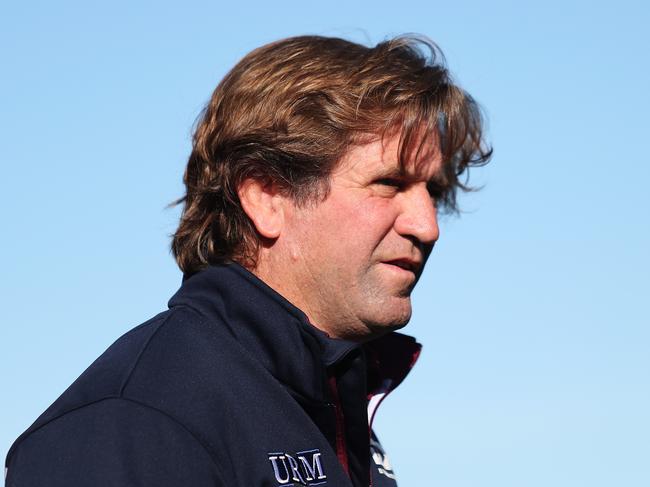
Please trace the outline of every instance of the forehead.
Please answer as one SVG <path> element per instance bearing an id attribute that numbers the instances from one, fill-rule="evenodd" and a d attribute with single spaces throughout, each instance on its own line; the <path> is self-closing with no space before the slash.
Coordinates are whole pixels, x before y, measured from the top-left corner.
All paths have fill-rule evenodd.
<path id="1" fill-rule="evenodd" d="M 437 136 L 423 137 L 406 147 L 402 146 L 403 142 L 399 134 L 393 134 L 382 137 L 378 136 L 370 137 L 350 147 L 341 159 L 333 173 L 334 176 L 352 172 L 376 177 L 381 175 L 406 177 L 410 179 L 427 180 L 435 179 L 442 170 L 442 156 L 437 141 Z"/>

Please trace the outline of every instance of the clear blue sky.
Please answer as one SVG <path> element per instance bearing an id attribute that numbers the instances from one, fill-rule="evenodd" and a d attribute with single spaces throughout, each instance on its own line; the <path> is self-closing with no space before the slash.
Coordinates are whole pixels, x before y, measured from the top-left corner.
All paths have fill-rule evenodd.
<path id="1" fill-rule="evenodd" d="M 4 4 L 0 17 L 0 134 L 2 250 L 0 345 L 1 386 L 0 453 L 118 336 L 164 308 L 181 279 L 167 248 L 179 212 L 164 207 L 182 193 L 181 176 L 189 149 L 192 123 L 222 75 L 246 52 L 270 40 L 303 33 L 334 35 L 374 43 L 403 32 L 425 33 L 440 45 L 457 80 L 485 106 L 496 157 L 488 167 L 475 171 L 473 180 L 486 188 L 462 200 L 464 215 L 443 221 L 442 236 L 416 293 L 414 318 L 406 331 L 418 337 L 425 347 L 419 364 L 401 388 L 384 403 L 377 416 L 378 428 L 403 487 L 598 487 L 650 485 L 650 321 L 648 314 L 650 263 L 650 164 L 647 145 L 650 126 L 649 7 L 644 1 L 536 2 L 495 1 L 415 2 L 273 2 L 102 2 L 26 2 Z"/>

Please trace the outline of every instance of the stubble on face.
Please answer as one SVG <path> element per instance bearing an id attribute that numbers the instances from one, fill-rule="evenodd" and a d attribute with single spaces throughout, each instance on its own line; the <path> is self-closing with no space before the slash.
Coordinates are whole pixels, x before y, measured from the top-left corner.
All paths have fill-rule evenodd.
<path id="1" fill-rule="evenodd" d="M 428 195 L 423 199 L 420 193 L 423 175 L 404 180 L 404 188 L 393 188 L 384 181 L 383 175 L 396 173 L 397 163 L 397 140 L 379 141 L 352 148 L 331 176 L 330 191 L 325 200 L 312 206 L 292 207 L 284 240 L 290 259 L 292 288 L 287 297 L 306 313 L 314 325 L 334 337 L 365 340 L 402 327 L 407 324 L 411 316 L 411 293 L 419 277 L 432 244 L 420 242 L 415 234 L 420 223 L 406 220 L 424 217 L 435 219 L 435 209 L 413 209 L 414 205 L 433 205 Z M 428 163 L 426 177 L 432 172 L 436 161 Z"/>

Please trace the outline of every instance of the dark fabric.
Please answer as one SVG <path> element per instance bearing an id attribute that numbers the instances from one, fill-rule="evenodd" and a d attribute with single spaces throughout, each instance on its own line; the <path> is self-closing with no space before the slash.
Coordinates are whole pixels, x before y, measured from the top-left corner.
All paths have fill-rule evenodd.
<path id="1" fill-rule="evenodd" d="M 367 408 L 366 370 L 365 357 L 360 349 L 346 356 L 345 360 L 338 364 L 333 371 L 336 375 L 340 401 L 343 413 L 348 454 L 349 473 L 356 485 L 369 485 L 370 465 L 370 450 Z"/>
<path id="2" fill-rule="evenodd" d="M 292 485 L 368 486 L 371 465 L 366 406 L 366 353 L 354 343 L 332 339 L 309 324 L 305 315 L 253 275 L 236 264 L 211 267 L 188 278 L 170 301 L 170 309 L 124 335 L 90 366 L 36 422 L 13 445 L 6 460 L 8 487 L 55 486 L 265 486 Z M 336 455 L 337 407 L 342 407 L 351 478 L 345 473 Z M 328 385 L 332 377 L 337 381 L 340 405 L 334 402 Z"/>
<path id="3" fill-rule="evenodd" d="M 13 454 L 7 485 L 12 487 L 29 486 L 94 486 L 98 487 L 139 485 L 186 486 L 204 487 L 218 485 L 226 485 L 212 459 L 191 434 L 188 430 L 161 412 L 125 399 L 109 398 L 87 405 L 74 413 L 65 415 L 43 426 L 27 437 Z"/>

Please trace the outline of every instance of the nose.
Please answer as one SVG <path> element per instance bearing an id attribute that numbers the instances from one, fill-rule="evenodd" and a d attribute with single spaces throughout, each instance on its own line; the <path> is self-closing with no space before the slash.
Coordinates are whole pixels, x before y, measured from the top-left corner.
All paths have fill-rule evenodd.
<path id="1" fill-rule="evenodd" d="M 412 186 L 408 190 L 401 193 L 401 210 L 394 224 L 395 230 L 401 235 L 417 239 L 421 243 L 427 245 L 433 245 L 439 237 L 439 229 L 437 215 L 437 208 L 427 189 L 425 184 Z"/>

